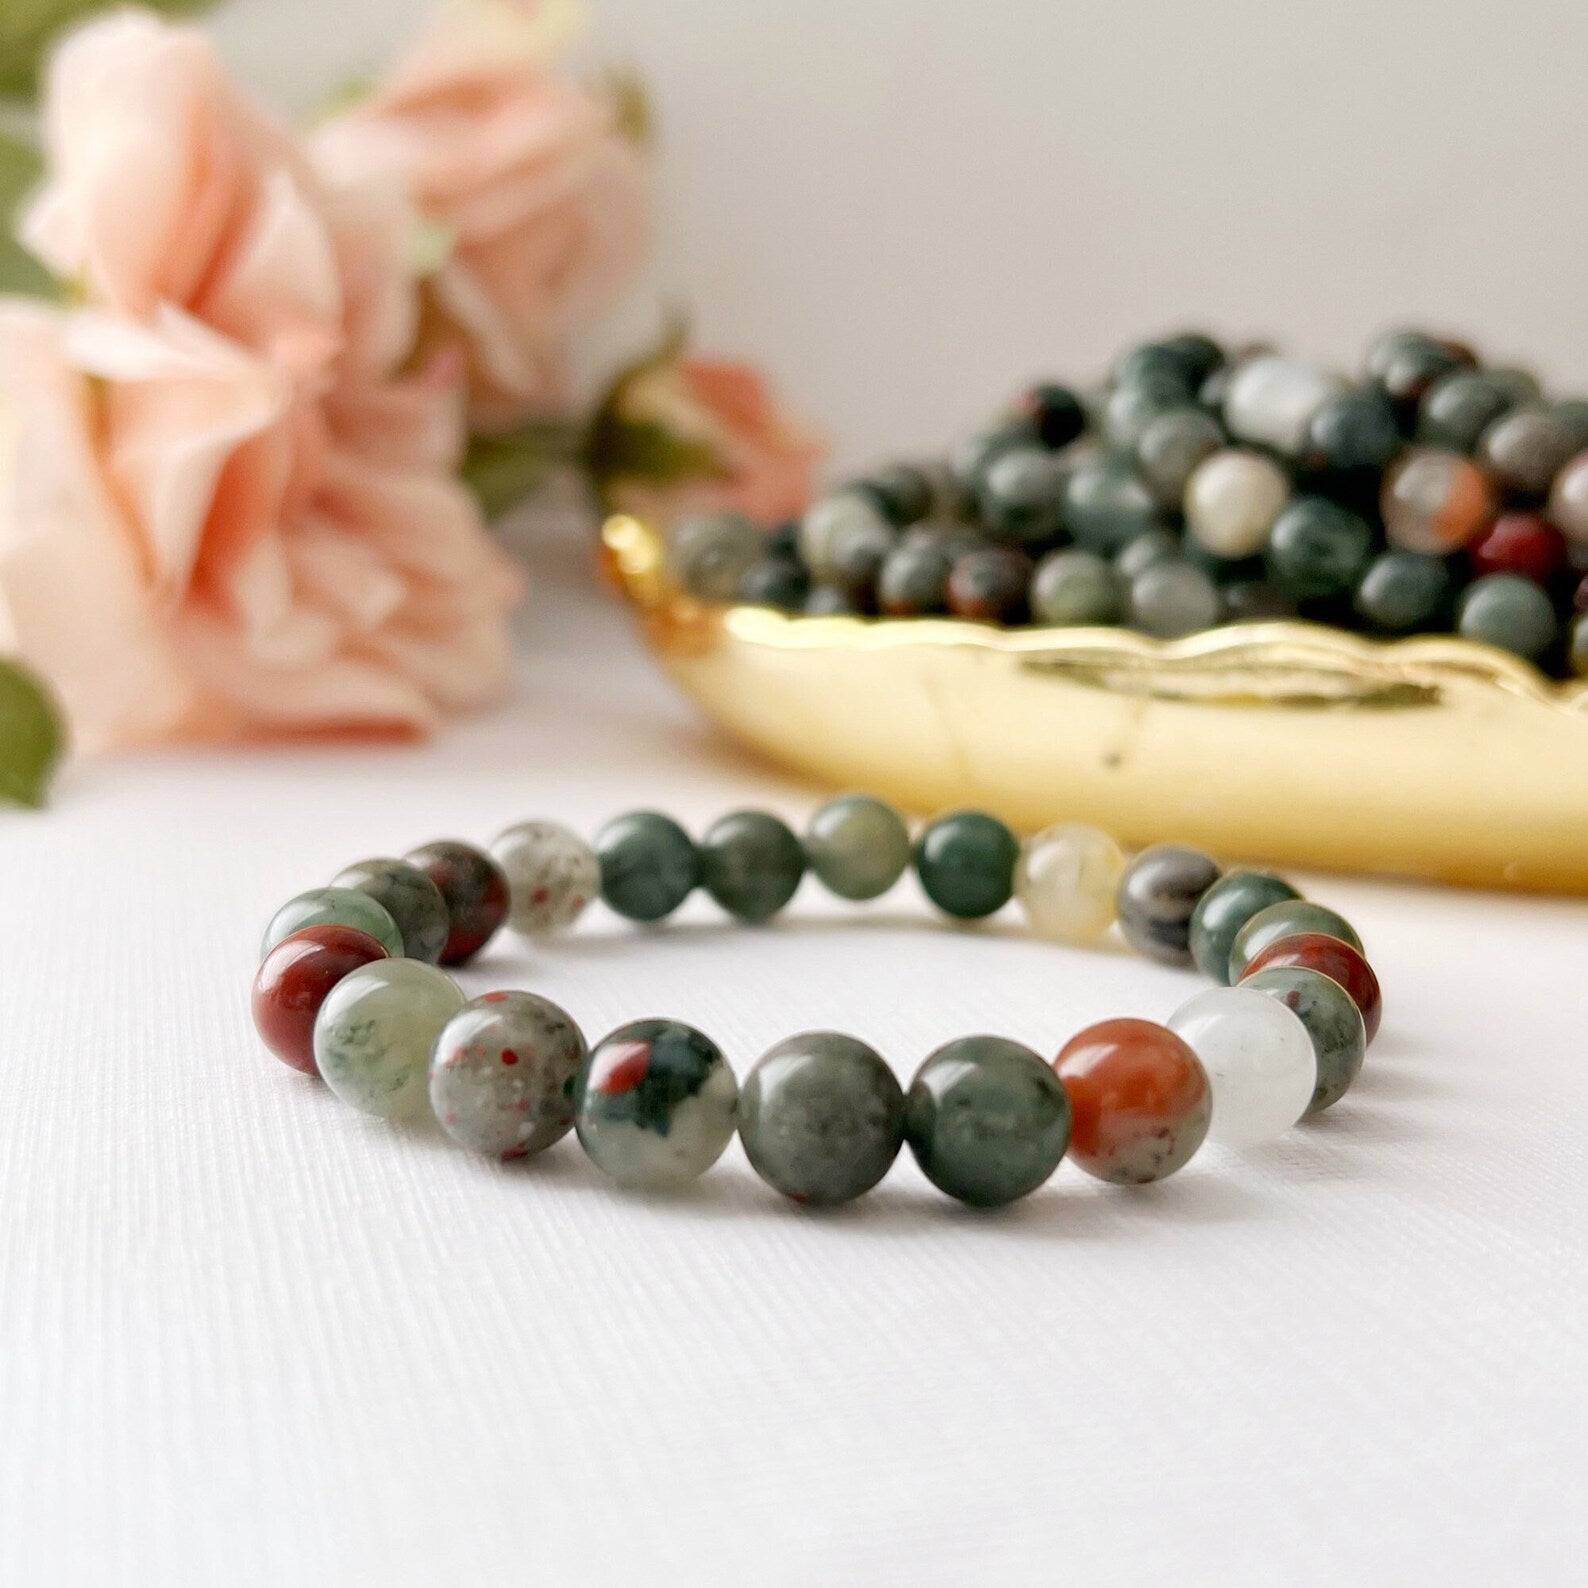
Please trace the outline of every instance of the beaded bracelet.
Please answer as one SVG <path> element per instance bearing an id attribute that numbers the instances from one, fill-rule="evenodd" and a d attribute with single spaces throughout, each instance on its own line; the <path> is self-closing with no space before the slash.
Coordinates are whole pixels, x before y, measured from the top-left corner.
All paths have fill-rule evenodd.
<path id="1" fill-rule="evenodd" d="M 672 1189 L 697 1178 L 719 1158 L 737 1129 L 751 1166 L 775 1189 L 803 1204 L 844 1204 L 875 1186 L 907 1140 L 925 1175 L 945 1193 L 973 1206 L 1001 1206 L 1038 1188 L 1066 1155 L 1104 1181 L 1141 1185 L 1181 1169 L 1207 1137 L 1237 1146 L 1267 1139 L 1338 1100 L 1356 1077 L 1381 1015 L 1380 987 L 1351 925 L 1266 871 L 1221 869 L 1196 849 L 1159 844 L 1129 862 L 1108 834 L 1076 823 L 1050 827 L 1022 845 L 1002 821 L 968 810 L 934 819 L 913 842 L 899 813 L 871 796 L 849 794 L 820 808 L 802 840 L 776 816 L 747 810 L 721 818 L 697 845 L 674 820 L 648 811 L 616 817 L 589 846 L 558 822 L 532 821 L 507 829 L 486 853 L 461 842 L 431 843 L 402 859 L 367 859 L 282 907 L 268 926 L 252 998 L 254 1022 L 267 1047 L 294 1069 L 321 1076 L 340 1099 L 375 1115 L 400 1119 L 430 1107 L 446 1132 L 465 1147 L 508 1160 L 540 1152 L 573 1129 L 594 1164 L 623 1186 Z M 806 1032 L 773 1046 L 739 1083 L 720 1049 L 700 1030 L 655 1017 L 623 1025 L 590 1049 L 574 1019 L 550 1001 L 525 991 L 492 991 L 470 1001 L 441 966 L 466 964 L 503 924 L 537 939 L 568 930 L 595 896 L 631 921 L 662 921 L 699 885 L 738 920 L 762 923 L 788 904 L 807 869 L 845 901 L 880 897 L 912 866 L 928 898 L 950 918 L 985 919 L 1017 895 L 1037 936 L 1076 944 L 1098 939 L 1114 922 L 1141 953 L 1166 964 L 1196 964 L 1219 985 L 1190 998 L 1166 1023 L 1111 1019 L 1082 1030 L 1049 1065 L 1022 1044 L 985 1034 L 953 1041 L 927 1057 L 906 1094 L 885 1061 L 864 1042 L 832 1032 Z"/>

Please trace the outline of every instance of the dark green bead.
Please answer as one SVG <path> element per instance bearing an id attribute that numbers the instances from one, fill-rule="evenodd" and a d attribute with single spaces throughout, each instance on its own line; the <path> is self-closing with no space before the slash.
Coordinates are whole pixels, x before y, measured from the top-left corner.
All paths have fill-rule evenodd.
<path id="1" fill-rule="evenodd" d="M 1521 407 L 1501 417 L 1486 429 L 1478 446 L 1478 459 L 1508 492 L 1529 500 L 1541 498 L 1547 493 L 1557 471 L 1569 460 L 1574 450 L 1570 434 L 1554 413 L 1543 407 Z"/>
<path id="2" fill-rule="evenodd" d="M 1567 439 L 1572 455 L 1588 449 L 1588 399 L 1577 398 L 1561 400 L 1553 404 L 1551 411 L 1556 422 Z"/>
<path id="3" fill-rule="evenodd" d="M 1364 949 L 1361 939 L 1347 920 L 1332 909 L 1301 899 L 1272 904 L 1254 914 L 1237 933 L 1231 949 L 1228 979 L 1231 984 L 1239 983 L 1244 970 L 1259 953 L 1283 938 L 1300 934 L 1316 933 L 1336 938 L 1363 953 Z"/>
<path id="4" fill-rule="evenodd" d="M 947 584 L 953 560 L 941 544 L 916 542 L 901 544 L 890 552 L 883 564 L 877 580 L 877 606 L 883 614 L 896 617 L 915 616 L 940 613 L 945 609 Z"/>
<path id="5" fill-rule="evenodd" d="M 1201 332 L 1184 332 L 1164 339 L 1155 345 L 1174 359 L 1182 370 L 1189 386 L 1195 390 L 1226 362 L 1226 354 L 1220 344 L 1212 338 Z"/>
<path id="6" fill-rule="evenodd" d="M 898 544 L 899 532 L 881 516 L 862 517 L 858 516 L 852 521 L 844 524 L 835 531 L 828 546 L 825 577 L 859 605 L 869 604 L 882 566 Z"/>
<path id="7" fill-rule="evenodd" d="M 956 487 L 973 499 L 978 493 L 984 471 L 994 460 L 1008 450 L 1029 445 L 1037 434 L 1034 422 L 1023 416 L 1018 416 L 964 437 L 950 451 L 948 461 L 950 475 Z"/>
<path id="8" fill-rule="evenodd" d="M 1272 873 L 1252 870 L 1233 870 L 1211 885 L 1198 901 L 1190 921 L 1189 948 L 1197 968 L 1218 983 L 1228 984 L 1230 955 L 1237 934 L 1254 915 L 1271 905 L 1301 897 L 1287 881 Z"/>
<path id="9" fill-rule="evenodd" d="M 1069 469 L 1057 455 L 1041 445 L 1008 449 L 991 462 L 981 475 L 977 498 L 981 516 L 990 534 L 1024 545 L 1038 545 L 1051 540 L 1060 528 Z"/>
<path id="10" fill-rule="evenodd" d="M 1074 549 L 1052 553 L 1038 565 L 1032 581 L 1030 599 L 1033 618 L 1036 623 L 1064 626 L 1081 625 L 1111 625 L 1119 622 L 1124 615 L 1126 586 L 1110 563 L 1090 552 Z"/>
<path id="11" fill-rule="evenodd" d="M 1446 616 L 1455 582 L 1446 563 L 1438 558 L 1404 550 L 1388 550 L 1374 559 L 1361 580 L 1354 599 L 1355 612 L 1375 629 L 1388 634 L 1402 634 L 1438 627 Z"/>
<path id="12" fill-rule="evenodd" d="M 1535 403 L 1542 399 L 1542 386 L 1537 376 L 1530 371 L 1519 367 L 1496 367 L 1485 371 L 1488 377 L 1507 393 L 1513 406 Z"/>
<path id="13" fill-rule="evenodd" d="M 431 878 L 409 862 L 391 858 L 374 858 L 347 867 L 333 879 L 332 886 L 362 892 L 384 907 L 395 923 L 402 938 L 404 956 L 437 965 L 450 931 L 450 917 L 445 899 Z"/>
<path id="14" fill-rule="evenodd" d="M 1238 580 L 1223 588 L 1224 621 L 1228 622 L 1277 620 L 1295 616 L 1296 602 L 1276 585 L 1266 580 Z"/>
<path id="15" fill-rule="evenodd" d="M 1155 384 L 1174 390 L 1187 401 L 1206 376 L 1202 359 L 1182 346 L 1178 347 L 1167 342 L 1155 342 L 1140 345 L 1129 350 L 1115 364 L 1111 376 L 1112 384 L 1117 387 L 1134 385 Z"/>
<path id="16" fill-rule="evenodd" d="M 808 864 L 820 881 L 837 896 L 854 901 L 872 900 L 892 888 L 910 864 L 912 851 L 909 830 L 899 813 L 881 800 L 862 794 L 845 794 L 827 803 L 814 814 L 806 831 L 804 845 Z"/>
<path id="17" fill-rule="evenodd" d="M 949 610 L 958 616 L 975 621 L 1012 625 L 1024 622 L 1029 614 L 1028 597 L 1033 568 L 1030 558 L 1022 551 L 1010 546 L 992 545 L 962 555 L 956 559 L 951 569 L 946 593 Z"/>
<path id="18" fill-rule="evenodd" d="M 1078 465 L 1070 475 L 1066 486 L 1063 523 L 1078 544 L 1101 555 L 1112 555 L 1148 530 L 1159 526 L 1158 511 L 1146 487 L 1127 461 L 1112 457 L 1090 459 Z"/>
<path id="19" fill-rule="evenodd" d="M 1468 366 L 1468 361 L 1445 344 L 1428 340 L 1411 339 L 1385 358 L 1378 372 L 1379 384 L 1394 405 L 1398 418 L 1409 433 L 1415 426 L 1418 409 L 1426 394 L 1439 379 L 1458 369 Z"/>
<path id="20" fill-rule="evenodd" d="M 796 835 L 778 818 L 766 812 L 740 811 L 719 818 L 705 833 L 699 845 L 701 883 L 721 908 L 741 920 L 753 923 L 765 921 L 784 907 L 793 896 L 805 871 L 805 853 Z"/>
<path id="21" fill-rule="evenodd" d="M 1139 534 L 1121 548 L 1113 557 L 1113 567 L 1127 583 L 1148 567 L 1181 554 L 1181 548 L 1179 539 L 1164 527 L 1152 527 Z"/>
<path id="22" fill-rule="evenodd" d="M 1039 439 L 1048 447 L 1056 450 L 1067 446 L 1082 434 L 1086 426 L 1085 410 L 1078 397 L 1069 388 L 1045 382 L 1031 388 L 1022 399 L 1021 408 L 1034 424 Z"/>
<path id="23" fill-rule="evenodd" d="M 1155 502 L 1166 511 L 1178 512 L 1183 504 L 1187 480 L 1204 459 L 1227 444 L 1224 429 L 1214 417 L 1197 407 L 1179 407 L 1155 415 L 1142 431 L 1135 448 L 1138 472 Z"/>
<path id="24" fill-rule="evenodd" d="M 1517 574 L 1495 573 L 1478 579 L 1464 591 L 1458 606 L 1457 629 L 1463 637 L 1497 646 L 1531 660 L 1538 660 L 1558 640 L 1559 622 L 1549 595 L 1531 580 Z"/>
<path id="25" fill-rule="evenodd" d="M 1164 375 L 1147 375 L 1116 386 L 1108 393 L 1103 405 L 1102 428 L 1107 445 L 1122 455 L 1134 457 L 1144 434 L 1154 421 L 1171 412 L 1189 408 L 1192 402 L 1191 391 L 1181 380 Z"/>
<path id="26" fill-rule="evenodd" d="M 960 811 L 938 818 L 926 827 L 915 846 L 914 863 L 926 895 L 945 913 L 963 919 L 981 919 L 994 913 L 1010 900 L 1020 845 L 1008 827 L 994 816 L 978 811 Z"/>
<path id="27" fill-rule="evenodd" d="M 859 481 L 851 488 L 869 495 L 881 512 L 896 526 L 902 528 L 912 525 L 927 517 L 933 509 L 935 493 L 932 480 L 926 471 L 914 465 L 901 463 L 885 467 Z"/>
<path id="28" fill-rule="evenodd" d="M 1392 406 L 1381 392 L 1373 389 L 1340 393 L 1326 400 L 1309 421 L 1300 461 L 1304 482 L 1313 488 L 1337 495 L 1376 498 L 1380 477 L 1405 444 Z"/>
<path id="29" fill-rule="evenodd" d="M 1362 1069 L 1367 1045 L 1364 1017 L 1352 998 L 1340 984 L 1320 972 L 1300 967 L 1274 967 L 1250 976 L 1240 985 L 1276 998 L 1298 1015 L 1312 1040 L 1318 1068 L 1317 1085 L 1307 1111 L 1311 1115 L 1331 1106 L 1343 1096 Z"/>
<path id="30" fill-rule="evenodd" d="M 1297 497 L 1286 507 L 1272 525 L 1265 555 L 1266 568 L 1272 581 L 1297 600 L 1323 600 L 1352 591 L 1364 573 L 1372 556 L 1373 533 L 1365 520 L 1337 504 L 1319 497 Z"/>
<path id="31" fill-rule="evenodd" d="M 1222 601 L 1212 575 L 1185 557 L 1171 557 L 1151 564 L 1130 582 L 1128 603 L 1130 625 L 1157 638 L 1170 639 L 1201 631 L 1217 624 L 1223 613 Z"/>
<path id="32" fill-rule="evenodd" d="M 1041 1186 L 1058 1166 L 1068 1146 L 1072 1119 L 1067 1094 L 1054 1069 L 1026 1047 L 995 1036 L 972 1036 L 950 1043 L 934 1052 L 921 1066 L 906 1097 L 905 1136 L 925 1176 L 944 1193 L 971 1206 L 989 1208 L 1011 1203 Z"/>
<path id="33" fill-rule="evenodd" d="M 1417 440 L 1423 444 L 1468 454 L 1474 452 L 1485 430 L 1513 407 L 1514 398 L 1503 383 L 1485 371 L 1461 369 L 1445 375 L 1430 388 L 1422 401 L 1417 428 Z"/>
<path id="34" fill-rule="evenodd" d="M 619 816 L 606 824 L 597 835 L 593 846 L 600 866 L 602 898 L 619 915 L 642 922 L 660 920 L 678 908 L 700 880 L 701 862 L 698 848 L 678 823 L 659 813 L 644 811 Z"/>
<path id="35" fill-rule="evenodd" d="M 769 555 L 763 557 L 749 567 L 741 577 L 737 594 L 740 601 L 790 611 L 802 611 L 810 590 L 809 572 L 794 557 Z"/>
<path id="36" fill-rule="evenodd" d="M 1191 963 L 1190 939 L 1191 921 L 1198 902 L 1220 877 L 1220 868 L 1212 858 L 1197 849 L 1173 844 L 1159 844 L 1136 855 L 1122 876 L 1116 895 L 1116 911 L 1121 931 L 1131 946 L 1147 957 L 1166 964 L 1187 965 Z"/>

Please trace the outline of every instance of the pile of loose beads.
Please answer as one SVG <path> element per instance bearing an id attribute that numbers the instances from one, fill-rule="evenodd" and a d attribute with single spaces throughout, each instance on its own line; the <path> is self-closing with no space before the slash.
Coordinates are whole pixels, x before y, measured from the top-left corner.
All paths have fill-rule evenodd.
<path id="1" fill-rule="evenodd" d="M 512 826 L 485 852 L 459 842 L 432 843 L 400 859 L 368 859 L 282 906 L 268 926 L 251 1002 L 263 1042 L 293 1069 L 317 1075 L 346 1103 L 394 1119 L 431 1109 L 447 1134 L 479 1153 L 510 1160 L 543 1151 L 572 1129 L 596 1167 L 626 1187 L 677 1188 L 704 1173 L 737 1133 L 756 1173 L 798 1202 L 831 1206 L 860 1196 L 882 1179 L 905 1141 L 934 1185 L 970 1206 L 1001 1206 L 1038 1188 L 1067 1154 L 1087 1173 L 1123 1185 L 1158 1181 L 1184 1166 L 1206 1137 L 1236 1145 L 1267 1140 L 1339 1099 L 1357 1076 L 1381 1015 L 1380 989 L 1351 925 L 1266 871 L 1222 870 L 1198 850 L 1162 844 L 1129 861 L 1106 833 L 1078 824 L 1053 826 L 1022 844 L 999 819 L 971 810 L 939 817 L 912 838 L 900 814 L 876 798 L 851 793 L 821 807 L 802 839 L 774 815 L 749 810 L 722 817 L 697 842 L 667 816 L 639 811 L 608 822 L 591 845 L 554 821 Z M 875 900 L 912 868 L 928 898 L 950 918 L 985 919 L 1017 895 L 1037 937 L 1073 943 L 1095 941 L 1115 923 L 1139 952 L 1166 964 L 1197 964 L 1217 985 L 1189 999 L 1164 1026 L 1138 1019 L 1104 1020 L 1073 1037 L 1050 1064 L 1019 1043 L 984 1034 L 952 1041 L 925 1059 L 907 1092 L 871 1046 L 834 1032 L 806 1032 L 776 1044 L 739 1082 L 721 1050 L 703 1033 L 670 1018 L 637 1019 L 589 1047 L 575 1019 L 542 996 L 498 990 L 470 1000 L 442 967 L 467 963 L 503 924 L 532 938 L 568 931 L 595 896 L 631 921 L 660 922 L 700 886 L 737 920 L 763 923 L 788 904 L 808 869 L 841 900 Z"/>
<path id="2" fill-rule="evenodd" d="M 1003 420 L 960 441 L 941 464 L 887 466 L 822 498 L 799 521 L 768 532 L 733 514 L 699 517 L 676 525 L 670 553 L 678 580 L 703 600 L 755 602 L 806 614 L 952 615 L 1002 624 L 1126 625 L 1168 639 L 1231 621 L 1297 616 L 1386 636 L 1449 631 L 1514 652 L 1557 674 L 1588 675 L 1588 399 L 1549 401 L 1526 371 L 1485 367 L 1463 344 L 1404 330 L 1378 339 L 1354 382 L 1264 348 L 1231 351 L 1196 333 L 1131 348 L 1099 391 L 1082 396 L 1060 384 L 1034 386 Z"/>

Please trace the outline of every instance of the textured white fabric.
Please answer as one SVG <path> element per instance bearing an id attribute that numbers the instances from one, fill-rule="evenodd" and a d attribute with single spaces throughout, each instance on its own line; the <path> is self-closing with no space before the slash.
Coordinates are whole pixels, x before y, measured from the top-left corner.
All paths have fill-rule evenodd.
<path id="1" fill-rule="evenodd" d="M 585 594 L 583 550 L 537 590 L 521 689 L 512 706 L 422 747 L 189 754 L 74 767 L 47 814 L 0 816 L 0 1581 L 7 1584 L 810 1583 L 1562 1583 L 1580 1580 L 1585 1531 L 1585 908 L 1331 879 L 1314 886 L 1361 926 L 1387 986 L 1388 1020 L 1357 1091 L 1327 1118 L 1260 1152 L 1207 1152 L 1176 1180 L 1136 1194 L 1095 1185 L 1073 1168 L 1007 1216 L 974 1216 L 935 1197 L 907 1159 L 863 1205 L 818 1217 L 785 1206 L 752 1177 L 736 1147 L 695 1194 L 662 1201 L 614 1193 L 569 1144 L 513 1170 L 356 1116 L 255 1046 L 245 998 L 259 932 L 276 902 L 354 859 L 548 813 L 586 830 L 619 808 L 655 804 L 695 824 L 750 798 L 803 817 L 815 794 L 744 763 L 651 673 L 615 608 Z M 840 908 L 807 883 L 790 918 L 767 931 L 728 929 L 704 906 L 665 932 L 636 932 L 597 911 L 563 947 L 499 946 L 465 983 L 529 985 L 566 1004 L 594 1035 L 623 1019 L 663 1012 L 700 1023 L 742 1068 L 780 1034 L 833 1025 L 877 1042 L 904 1074 L 941 1039 L 990 1028 L 1051 1051 L 1082 1023 L 1114 1013 L 1165 1017 L 1200 983 L 1120 952 L 1083 953 L 1023 941 L 1014 923 L 974 932 L 932 926 L 907 885 L 878 909 Z"/>

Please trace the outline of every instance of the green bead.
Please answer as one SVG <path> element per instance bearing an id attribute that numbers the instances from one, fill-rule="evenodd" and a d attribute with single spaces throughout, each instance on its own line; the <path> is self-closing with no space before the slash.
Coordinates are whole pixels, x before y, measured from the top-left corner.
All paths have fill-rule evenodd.
<path id="1" fill-rule="evenodd" d="M 1265 560 L 1269 577 L 1284 591 L 1299 600 L 1324 599 L 1352 591 L 1366 570 L 1372 554 L 1372 532 L 1365 519 L 1321 497 L 1304 497 L 1295 500 L 1281 512 L 1270 530 Z"/>
<path id="2" fill-rule="evenodd" d="M 698 849 L 687 833 L 673 820 L 656 812 L 640 811 L 615 818 L 602 828 L 593 845 L 600 867 L 602 898 L 615 912 L 633 920 L 648 922 L 662 919 L 677 908 L 700 881 L 701 863 Z"/>
<path id="3" fill-rule="evenodd" d="M 434 964 L 439 962 L 450 931 L 450 914 L 444 897 L 430 877 L 409 862 L 388 858 L 363 859 L 345 869 L 333 879 L 332 887 L 352 889 L 368 895 L 385 908 L 397 926 L 402 939 L 404 956 Z"/>
<path id="4" fill-rule="evenodd" d="M 932 1054 L 917 1073 L 906 1099 L 905 1136 L 924 1174 L 944 1193 L 974 1207 L 998 1207 L 1023 1197 L 1044 1183 L 1058 1166 L 1068 1146 L 1072 1119 L 1067 1094 L 1052 1066 L 1018 1043 L 991 1036 L 973 1036 L 949 1043 Z"/>
<path id="5" fill-rule="evenodd" d="M 1514 399 L 1504 382 L 1483 371 L 1462 369 L 1448 374 L 1436 381 L 1423 397 L 1417 427 L 1417 441 L 1426 445 L 1471 454 L 1487 428 L 1512 408 Z"/>
<path id="6" fill-rule="evenodd" d="M 1573 675 L 1579 677 L 1588 676 L 1588 611 L 1577 615 L 1572 621 L 1569 637 L 1568 662 Z"/>
<path id="7" fill-rule="evenodd" d="M 1381 553 L 1365 572 L 1354 598 L 1355 610 L 1371 627 L 1388 634 L 1404 634 L 1433 627 L 1444 615 L 1454 585 L 1447 565 L 1439 558 L 1415 552 L 1395 549 Z"/>
<path id="8" fill-rule="evenodd" d="M 911 862 L 911 839 L 902 816 L 883 801 L 864 794 L 846 794 L 831 801 L 815 812 L 805 834 L 804 847 L 811 870 L 835 896 L 854 901 L 871 900 L 891 889 Z"/>
<path id="9" fill-rule="evenodd" d="M 1309 901 L 1298 899 L 1275 903 L 1254 914 L 1237 933 L 1231 949 L 1228 980 L 1232 985 L 1238 983 L 1247 965 L 1263 950 L 1285 937 L 1311 933 L 1322 934 L 1343 941 L 1360 952 L 1364 952 L 1362 941 L 1352 926 L 1337 912 Z"/>
<path id="10" fill-rule="evenodd" d="M 1223 601 L 1211 575 L 1188 559 L 1176 555 L 1151 564 L 1130 581 L 1128 603 L 1130 625 L 1160 639 L 1178 638 L 1215 626 L 1223 615 Z"/>
<path id="11" fill-rule="evenodd" d="M 691 594 L 703 600 L 721 602 L 734 600 L 745 572 L 763 555 L 765 534 L 744 515 L 734 512 L 691 515 L 678 521 L 670 532 L 667 553 L 667 565 L 675 580 Z"/>
<path id="12" fill-rule="evenodd" d="M 784 907 L 793 896 L 806 869 L 805 853 L 797 837 L 780 819 L 766 812 L 744 811 L 723 816 L 709 827 L 700 844 L 700 873 L 703 886 L 723 909 L 740 920 L 755 923 L 765 921 Z"/>
<path id="13" fill-rule="evenodd" d="M 1149 493 L 1128 462 L 1111 456 L 1082 462 L 1070 476 L 1065 489 L 1064 525 L 1082 548 L 1109 556 L 1160 523 L 1158 511 Z"/>
<path id="14" fill-rule="evenodd" d="M 1278 999 L 1299 1016 L 1312 1041 L 1318 1068 L 1317 1084 L 1307 1113 L 1318 1113 L 1340 1099 L 1361 1071 L 1368 1043 L 1363 1017 L 1356 1003 L 1341 985 L 1320 972 L 1302 967 L 1276 967 L 1260 971 L 1244 980 L 1240 985 Z"/>
<path id="15" fill-rule="evenodd" d="M 1014 869 L 1019 856 L 1019 844 L 1011 830 L 997 818 L 979 811 L 960 811 L 937 819 L 926 827 L 915 846 L 914 861 L 925 894 L 945 913 L 963 919 L 979 919 L 995 913 L 1012 897 Z"/>
<path id="16" fill-rule="evenodd" d="M 987 467 L 981 477 L 977 498 L 981 516 L 988 529 L 997 537 L 1028 545 L 1049 541 L 1059 531 L 1069 470 L 1063 462 L 1043 445 L 1034 445 L 1006 450 Z"/>
<path id="17" fill-rule="evenodd" d="M 1182 407 L 1156 415 L 1142 431 L 1136 446 L 1137 465 L 1142 479 L 1155 502 L 1166 511 L 1178 512 L 1183 502 L 1187 481 L 1200 463 L 1226 443 L 1222 426 L 1210 415 L 1198 408 Z"/>
<path id="18" fill-rule="evenodd" d="M 309 926 L 340 925 L 364 932 L 377 940 L 391 957 L 402 957 L 404 952 L 403 938 L 389 911 L 364 892 L 342 887 L 330 887 L 310 890 L 291 899 L 276 912 L 268 926 L 260 950 L 261 958 L 288 936 Z"/>
<path id="19" fill-rule="evenodd" d="M 1537 660 L 1554 644 L 1559 634 L 1559 623 L 1548 594 L 1530 579 L 1511 573 L 1492 573 L 1477 580 L 1465 590 L 1458 605 L 1457 628 L 1462 637 L 1496 646 L 1528 659 Z"/>
<path id="20" fill-rule="evenodd" d="M 1216 982 L 1228 984 L 1230 955 L 1237 934 L 1254 915 L 1271 905 L 1301 897 L 1290 884 L 1272 873 L 1252 870 L 1232 870 L 1210 886 L 1197 903 L 1190 921 L 1190 951 L 1197 967 Z"/>
<path id="21" fill-rule="evenodd" d="M 1030 604 L 1035 622 L 1060 626 L 1118 624 L 1125 611 L 1125 583 L 1109 563 L 1091 552 L 1073 549 L 1051 553 L 1038 565 L 1031 585 Z"/>

